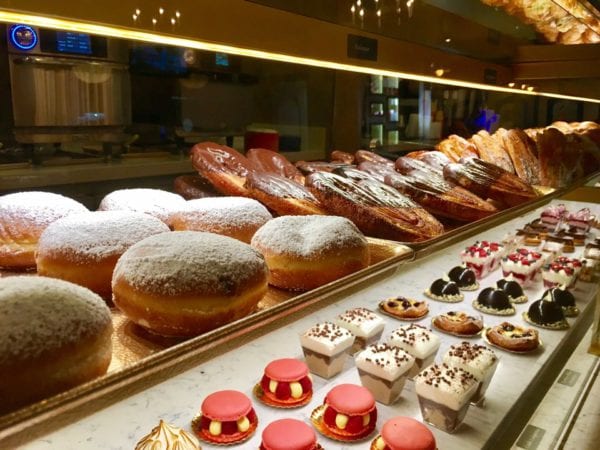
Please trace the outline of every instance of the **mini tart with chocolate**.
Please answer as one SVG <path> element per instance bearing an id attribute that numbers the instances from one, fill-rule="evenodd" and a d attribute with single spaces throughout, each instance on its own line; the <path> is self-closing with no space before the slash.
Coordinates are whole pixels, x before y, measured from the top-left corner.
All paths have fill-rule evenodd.
<path id="1" fill-rule="evenodd" d="M 527 328 L 507 322 L 504 322 L 486 330 L 485 337 L 491 344 L 503 349 L 515 352 L 527 352 L 532 351 L 538 348 L 540 344 L 539 336 L 537 331 L 531 328 Z"/>
<path id="2" fill-rule="evenodd" d="M 561 306 L 566 317 L 574 317 L 579 314 L 579 310 L 575 304 L 575 298 L 571 292 L 563 286 L 559 287 L 556 287 L 546 290 L 542 296 L 542 299 L 555 302 Z"/>
<path id="3" fill-rule="evenodd" d="M 390 298 L 379 303 L 379 307 L 381 311 L 396 318 L 403 319 L 414 320 L 419 319 L 427 315 L 429 311 L 428 304 L 426 301 L 420 301 L 400 296 L 396 297 Z"/>
<path id="4" fill-rule="evenodd" d="M 367 437 L 375 428 L 377 420 L 377 410 L 374 397 L 368 389 L 362 386 L 351 384 L 340 384 L 331 389 L 324 399 L 323 405 L 313 412 L 311 419 L 317 430 L 325 435 L 334 439 L 351 441 Z M 322 411 L 322 415 L 317 414 Z"/>
<path id="5" fill-rule="evenodd" d="M 497 288 L 502 290 L 506 293 L 508 297 L 510 302 L 518 304 L 527 302 L 528 298 L 525 294 L 521 285 L 510 276 L 499 280 L 496 283 Z"/>
<path id="6" fill-rule="evenodd" d="M 515 314 L 516 310 L 510 301 L 507 294 L 504 290 L 491 287 L 489 287 L 482 290 L 472 304 L 474 308 L 484 313 L 495 315 L 510 315 Z"/>
<path id="7" fill-rule="evenodd" d="M 371 444 L 370 450 L 436 450 L 436 443 L 434 435 L 424 424 L 419 421 L 409 417 L 398 416 L 390 419 L 384 423 L 381 433 Z"/>
<path id="8" fill-rule="evenodd" d="M 285 358 L 272 361 L 265 367 L 264 374 L 259 385 L 260 389 L 255 390 L 258 399 L 269 406 L 282 407 L 295 407 L 304 405 L 309 402 L 312 397 L 312 381 L 309 374 L 308 366 L 302 361 L 291 358 Z"/>
<path id="9" fill-rule="evenodd" d="M 460 290 L 471 291 L 477 290 L 479 288 L 479 284 L 477 280 L 475 272 L 470 268 L 463 264 L 464 265 L 456 266 L 448 272 L 448 278 L 452 281 L 456 283 Z"/>
<path id="10" fill-rule="evenodd" d="M 219 445 L 231 444 L 241 442 L 249 438 L 255 431 L 258 425 L 258 419 L 249 398 L 241 392 L 233 390 L 225 390 L 212 393 L 205 398 L 201 406 L 201 412 L 192 422 L 192 429 L 199 438 L 207 442 Z"/>
<path id="11" fill-rule="evenodd" d="M 434 327 L 444 332 L 461 336 L 476 336 L 483 328 L 483 320 L 481 316 L 477 317 L 469 314 L 463 311 L 450 311 L 434 317 L 432 324 Z"/>
<path id="12" fill-rule="evenodd" d="M 569 324 L 566 320 L 563 310 L 560 304 L 556 302 L 541 299 L 532 303 L 528 311 L 523 313 L 524 320 L 536 326 L 549 329 L 560 330 L 569 328 Z"/>
<path id="13" fill-rule="evenodd" d="M 432 299 L 448 303 L 456 303 L 461 301 L 464 299 L 464 295 L 460 291 L 458 285 L 454 282 L 444 277 L 436 280 L 430 286 L 424 293 L 428 297 Z"/>

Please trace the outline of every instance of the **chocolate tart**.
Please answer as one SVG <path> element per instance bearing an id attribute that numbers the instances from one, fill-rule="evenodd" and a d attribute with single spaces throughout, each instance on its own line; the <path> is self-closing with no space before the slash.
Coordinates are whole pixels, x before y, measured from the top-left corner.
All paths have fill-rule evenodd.
<path id="1" fill-rule="evenodd" d="M 477 281 L 475 272 L 471 269 L 464 265 L 456 266 L 448 272 L 448 278 L 457 284 L 460 290 L 471 291 L 477 290 L 479 288 L 479 284 Z"/>
<path id="2" fill-rule="evenodd" d="M 510 277 L 507 279 L 499 279 L 496 283 L 497 288 L 503 290 L 508 296 L 510 302 L 518 304 L 527 302 L 528 298 L 525 294 L 522 287 L 520 283 L 519 283 Z"/>
<path id="3" fill-rule="evenodd" d="M 566 320 L 561 305 L 555 302 L 541 299 L 532 303 L 528 312 L 523 312 L 523 316 L 524 320 L 533 325 L 543 328 L 555 330 L 560 330 L 569 328 L 569 324 Z"/>
<path id="4" fill-rule="evenodd" d="M 552 301 L 557 303 L 561 306 L 566 317 L 574 317 L 579 314 L 579 310 L 575 304 L 575 299 L 572 293 L 565 288 L 559 287 L 555 287 L 545 291 L 542 297 L 543 300 Z"/>
<path id="5" fill-rule="evenodd" d="M 473 301 L 473 307 L 481 312 L 494 315 L 511 315 L 516 313 L 515 309 L 511 302 L 510 302 L 508 294 L 503 290 L 492 287 L 489 287 L 482 290 L 479 294 L 476 300 Z"/>
<path id="6" fill-rule="evenodd" d="M 464 295 L 460 291 L 458 285 L 453 281 L 441 278 L 434 281 L 428 289 L 423 293 L 431 299 L 449 303 L 456 303 L 461 301 L 464 299 Z"/>

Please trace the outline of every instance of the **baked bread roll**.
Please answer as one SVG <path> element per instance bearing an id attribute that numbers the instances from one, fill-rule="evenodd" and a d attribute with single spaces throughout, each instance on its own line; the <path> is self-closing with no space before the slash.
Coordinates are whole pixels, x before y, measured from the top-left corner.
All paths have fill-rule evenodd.
<path id="1" fill-rule="evenodd" d="M 535 145 L 527 135 L 520 129 L 510 129 L 512 130 L 499 129 L 497 132 L 498 136 L 502 138 L 506 150 L 510 157 L 516 172 L 517 176 L 532 186 L 540 183 L 539 171 L 540 172 L 539 162 L 535 154 Z"/>
<path id="2" fill-rule="evenodd" d="M 22 192 L 0 196 L 0 268 L 15 270 L 35 269 L 35 253 L 40 235 L 49 224 L 60 218 L 71 214 L 87 212 L 87 208 L 78 202 L 69 198 L 60 195 L 47 192 Z"/>
<path id="3" fill-rule="evenodd" d="M 514 174 L 515 170 L 509 155 L 505 149 L 502 139 L 496 135 L 492 136 L 486 130 L 480 130 L 478 133 L 472 136 L 471 140 L 477 148 L 480 159 L 495 165 L 512 174 Z"/>
<path id="4" fill-rule="evenodd" d="M 133 322 L 159 335 L 184 337 L 198 335 L 243 317 L 253 311 L 266 292 L 268 270 L 262 255 L 251 247 L 235 239 L 210 233 L 190 231 L 177 231 L 154 235 L 139 242 L 128 249 L 118 261 L 113 274 L 112 284 L 114 304 Z"/>
<path id="5" fill-rule="evenodd" d="M 131 211 L 148 214 L 157 218 L 169 225 L 170 221 L 171 215 L 185 207 L 186 202 L 180 195 L 157 189 L 135 188 L 137 189 L 125 189 L 113 191 L 105 196 L 100 203 L 98 211 Z"/>
<path id="6" fill-rule="evenodd" d="M 0 385 L 0 413 L 5 413 L 34 402 L 44 399 L 104 374 L 110 363 L 112 350 L 111 337 L 113 328 L 109 309 L 101 298 L 87 289 L 65 281 L 41 277 L 19 277 L 0 278 L 0 376 L 2 381 Z"/>
<path id="7" fill-rule="evenodd" d="M 99 211 L 73 215 L 57 220 L 48 226 L 40 238 L 36 258 L 38 274 L 61 279 L 86 287 L 109 301 L 112 295 L 111 286 L 112 274 L 118 258 L 132 245 L 152 235 L 169 231 L 169 227 L 159 219 L 146 214 L 129 211 Z"/>

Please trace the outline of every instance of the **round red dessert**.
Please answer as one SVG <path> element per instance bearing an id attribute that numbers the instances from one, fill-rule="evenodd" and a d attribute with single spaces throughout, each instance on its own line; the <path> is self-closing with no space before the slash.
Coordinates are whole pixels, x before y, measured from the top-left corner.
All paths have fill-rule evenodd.
<path id="1" fill-rule="evenodd" d="M 258 421 L 257 417 L 250 400 L 246 395 L 238 391 L 232 390 L 226 390 L 213 393 L 206 397 L 201 406 L 201 416 L 199 421 L 193 423 L 193 429 L 199 437 L 207 441 L 217 443 L 231 443 L 241 441 L 250 436 L 256 429 Z"/>
<path id="2" fill-rule="evenodd" d="M 326 406 L 323 416 L 323 425 L 332 433 L 348 437 L 359 437 L 366 436 L 375 428 L 377 419 L 377 412 L 374 397 L 368 389 L 362 386 L 351 384 L 342 384 L 333 388 L 327 395 L 324 402 Z"/>
<path id="3" fill-rule="evenodd" d="M 320 447 L 317 441 L 316 435 L 312 428 L 303 422 L 295 419 L 282 419 L 273 422 L 266 427 L 263 432 L 260 450 L 316 450 Z"/>
<path id="4" fill-rule="evenodd" d="M 414 419 L 407 417 L 394 417 L 386 422 L 383 427 L 381 433 L 381 437 L 386 446 L 382 449 L 389 450 L 436 450 L 436 442 L 433 433 L 422 423 Z"/>
<path id="5" fill-rule="evenodd" d="M 312 397 L 312 382 L 310 378 L 308 366 L 302 361 L 290 358 L 286 358 L 273 361 L 266 366 L 261 382 L 261 387 L 266 400 L 275 404 L 279 404 L 289 406 L 304 404 Z"/>

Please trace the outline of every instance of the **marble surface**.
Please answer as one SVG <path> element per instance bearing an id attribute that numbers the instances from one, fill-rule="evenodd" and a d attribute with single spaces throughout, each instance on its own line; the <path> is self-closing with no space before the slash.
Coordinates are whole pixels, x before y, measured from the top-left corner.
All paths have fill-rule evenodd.
<path id="1" fill-rule="evenodd" d="M 375 310 L 382 299 L 399 295 L 423 299 L 422 291 L 434 280 L 460 262 L 459 253 L 462 248 L 479 239 L 498 241 L 508 232 L 513 231 L 539 215 L 541 209 L 519 217 L 419 261 L 402 266 L 392 275 L 287 326 L 247 343 L 240 342 L 239 347 L 54 432 L 21 448 L 31 450 L 68 449 L 133 449 L 137 441 L 154 427 L 160 419 L 189 430 L 191 420 L 196 414 L 204 397 L 216 390 L 237 389 L 252 397 L 252 388 L 260 379 L 265 365 L 273 359 L 288 357 L 302 358 L 298 335 L 315 323 L 332 319 L 349 308 L 361 306 Z M 518 355 L 496 350 L 500 362 L 487 393 L 484 408 L 471 406 L 462 426 L 452 435 L 433 429 L 440 449 L 480 449 L 512 407 L 529 388 L 538 370 L 544 366 L 558 345 L 570 332 L 539 329 L 544 349 L 527 355 Z M 330 380 L 314 377 L 314 396 L 309 404 L 299 409 L 281 410 L 269 408 L 254 400 L 255 407 L 260 421 L 257 433 L 248 441 L 234 448 L 255 449 L 259 446 L 261 432 L 267 424 L 278 418 L 291 417 L 308 422 L 312 410 L 320 404 L 329 389 L 340 383 L 360 383 L 353 360 L 349 358 L 342 373 Z M 421 418 L 413 383 L 407 382 L 400 400 L 392 406 L 378 405 L 379 417 L 377 425 L 378 430 L 387 418 L 399 415 Z M 543 291 L 541 281 L 527 291 L 529 302 L 516 306 L 517 314 L 512 317 L 484 315 L 485 326 L 491 326 L 506 320 L 524 324 L 521 314 Z M 474 311 L 471 304 L 478 292 L 466 292 L 464 301 L 455 305 L 430 300 L 430 314 L 419 322 L 427 326 L 435 314 L 451 310 Z M 372 438 L 356 443 L 339 443 L 320 436 L 319 441 L 326 449 L 367 449 Z M 591 299 L 594 286 L 579 283 L 576 292 L 578 306 L 583 312 Z M 450 345 L 460 342 L 459 338 L 436 332 L 443 340 L 436 358 L 438 362 Z M 386 323 L 382 339 L 404 323 L 382 315 Z M 493 285 L 502 274 L 497 270 L 481 280 L 481 288 Z M 570 210 L 580 209 L 585 204 L 566 202 Z M 220 448 L 202 443 L 203 450 Z M 575 327 L 580 318 L 568 320 Z M 473 338 L 471 342 L 482 343 L 481 338 Z M 582 252 L 578 247 L 573 257 Z"/>

